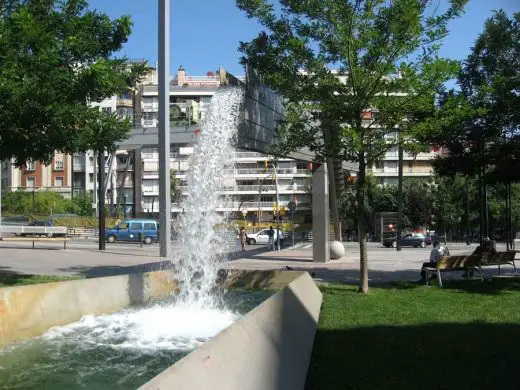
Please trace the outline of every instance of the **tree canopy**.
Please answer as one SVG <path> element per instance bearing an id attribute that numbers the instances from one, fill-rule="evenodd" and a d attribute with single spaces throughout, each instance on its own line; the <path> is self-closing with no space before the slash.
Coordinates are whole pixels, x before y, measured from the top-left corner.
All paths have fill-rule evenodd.
<path id="1" fill-rule="evenodd" d="M 115 58 L 114 54 L 122 48 L 131 31 L 132 23 L 128 15 L 113 20 L 107 15 L 94 10 L 89 10 L 87 0 L 2 0 L 0 4 L 0 129 L 0 160 L 14 158 L 19 165 L 30 159 L 49 162 L 53 151 L 72 152 L 82 151 L 93 148 L 97 140 L 83 131 L 97 121 L 98 109 L 89 107 L 90 102 L 98 102 L 110 96 L 128 91 L 146 70 L 146 65 L 125 66 L 125 58 Z"/>
<path id="2" fill-rule="evenodd" d="M 434 164 L 441 173 L 451 175 L 458 171 L 469 175 L 483 173 L 487 169 L 491 169 L 493 178 L 504 181 L 520 179 L 516 169 L 520 164 L 520 13 L 514 14 L 510 19 L 503 10 L 498 10 L 486 21 L 483 32 L 479 36 L 458 77 L 458 88 L 443 93 L 440 98 L 438 111 L 425 122 L 426 131 L 417 136 L 425 142 L 431 142 L 446 148 L 450 152 Z"/>
<path id="3" fill-rule="evenodd" d="M 360 291 L 368 292 L 368 269 L 365 237 L 367 221 L 366 168 L 383 158 L 388 149 L 406 137 L 425 114 L 434 110 L 436 93 L 445 81 L 453 77 L 458 68 L 458 62 L 438 58 L 439 43 L 448 33 L 447 22 L 460 15 L 467 0 L 451 0 L 446 10 L 438 14 L 428 0 L 306 0 L 280 0 L 277 7 L 265 0 L 237 0 L 237 5 L 251 18 L 257 19 L 265 29 L 253 40 L 240 46 L 245 62 L 263 74 L 264 82 L 286 97 L 286 118 L 280 130 L 280 139 L 288 150 L 310 147 L 321 160 L 328 157 L 359 163 L 358 178 L 356 182 L 356 198 L 360 244 Z M 411 149 L 419 144 L 409 143 Z"/>

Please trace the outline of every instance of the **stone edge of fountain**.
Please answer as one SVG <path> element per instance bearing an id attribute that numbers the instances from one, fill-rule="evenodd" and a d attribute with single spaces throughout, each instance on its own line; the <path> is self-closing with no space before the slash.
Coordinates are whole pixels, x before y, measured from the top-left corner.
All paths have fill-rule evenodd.
<path id="1" fill-rule="evenodd" d="M 86 315 L 110 314 L 134 304 L 138 304 L 169 296 L 179 288 L 173 272 L 169 270 L 160 271 L 104 277 L 22 286 L 0 288 L 0 349 L 3 345 L 39 336 L 54 326 L 62 326 L 77 321 Z M 219 271 L 219 283 L 228 288 L 238 287 L 260 289 L 281 289 L 303 273 L 298 271 L 223 270 Z"/>
<path id="2" fill-rule="evenodd" d="M 187 390 L 210 389 L 242 390 L 279 389 L 290 390 L 304 388 L 314 342 L 322 301 L 322 294 L 308 273 L 302 272 L 283 289 L 258 306 L 243 317 L 141 387 L 141 390 L 174 388 Z"/>

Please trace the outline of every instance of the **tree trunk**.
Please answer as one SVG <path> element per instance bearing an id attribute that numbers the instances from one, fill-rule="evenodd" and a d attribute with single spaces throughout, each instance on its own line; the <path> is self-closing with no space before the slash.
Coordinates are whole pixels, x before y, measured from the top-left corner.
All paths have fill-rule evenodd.
<path id="1" fill-rule="evenodd" d="M 367 255 L 366 232 L 365 204 L 366 198 L 366 187 L 365 183 L 366 175 L 366 165 L 364 151 L 359 154 L 359 170 L 356 183 L 357 195 L 358 223 L 358 234 L 360 253 L 360 282 L 358 292 L 367 293 L 369 289 L 368 282 L 368 260 Z"/>
<path id="2" fill-rule="evenodd" d="M 339 215 L 339 200 L 343 196 L 345 189 L 345 181 L 343 172 L 343 168 L 342 164 L 343 162 L 341 158 L 334 158 L 334 175 L 336 196 L 336 200 L 338 207 L 338 235 L 337 240 L 341 242 L 342 238 L 343 229 L 341 217 Z"/>
<path id="3" fill-rule="evenodd" d="M 326 159 L 327 163 L 328 176 L 329 180 L 329 199 L 330 207 L 334 229 L 334 240 L 341 242 L 341 226 L 338 207 L 336 185 L 335 178 L 334 163 L 334 159 L 330 157 Z"/>

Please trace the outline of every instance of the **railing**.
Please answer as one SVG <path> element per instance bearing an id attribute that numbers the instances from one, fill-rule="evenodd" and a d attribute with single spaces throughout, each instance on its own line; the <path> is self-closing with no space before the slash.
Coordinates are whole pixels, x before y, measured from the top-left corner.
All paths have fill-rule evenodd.
<path id="1" fill-rule="evenodd" d="M 261 153 L 253 152 L 235 152 L 235 158 L 257 158 L 266 160 L 270 157 L 266 155 Z"/>
<path id="2" fill-rule="evenodd" d="M 248 191 L 260 192 L 260 191 L 264 192 L 271 191 L 276 191 L 276 185 L 237 185 L 235 186 L 230 186 L 224 187 L 220 190 L 227 192 Z M 278 187 L 279 191 L 305 191 L 308 189 L 304 186 L 280 185 Z"/>
<path id="3" fill-rule="evenodd" d="M 253 175 L 268 174 L 272 172 L 267 171 L 267 172 L 262 168 L 239 168 L 237 169 L 232 170 L 235 175 Z M 298 170 L 294 168 L 278 168 L 277 170 L 277 174 L 280 175 L 292 175 L 300 173 L 302 174 L 305 172 L 297 172 L 300 171 L 304 171 L 308 173 L 310 172 L 307 170 Z"/>
<path id="4" fill-rule="evenodd" d="M 87 164 L 81 163 L 73 163 L 73 170 L 76 171 L 85 171 L 86 165 Z"/>

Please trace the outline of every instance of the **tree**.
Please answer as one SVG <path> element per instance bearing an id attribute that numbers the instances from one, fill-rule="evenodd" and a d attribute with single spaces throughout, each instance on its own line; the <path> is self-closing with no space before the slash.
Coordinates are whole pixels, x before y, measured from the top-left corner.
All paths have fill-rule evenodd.
<path id="1" fill-rule="evenodd" d="M 430 226 L 431 222 L 433 202 L 433 198 L 431 192 L 430 185 L 427 181 L 407 178 L 404 182 L 403 197 L 403 209 L 410 226 L 409 227 L 413 229 Z"/>
<path id="2" fill-rule="evenodd" d="M 22 164 L 29 159 L 50 162 L 54 149 L 67 153 L 96 149 L 92 139 L 84 134 L 97 110 L 90 107 L 90 102 L 98 102 L 109 96 L 123 93 L 134 86 L 146 69 L 144 65 L 125 66 L 125 59 L 112 57 L 128 39 L 132 25 L 129 15 L 112 20 L 105 14 L 87 9 L 87 0 L 13 0 L 0 2 L 0 127 L 2 131 L 0 138 L 0 160 L 14 158 L 17 164 Z"/>
<path id="3" fill-rule="evenodd" d="M 176 173 L 174 170 L 170 170 L 170 193 L 171 203 L 175 203 L 180 201 L 182 197 L 182 191 L 180 187 L 180 179 L 176 177 Z"/>
<path id="4" fill-rule="evenodd" d="M 458 90 L 454 89 L 443 93 L 439 101 L 439 107 L 434 116 L 425 122 L 426 131 L 418 136 L 419 140 L 434 143 L 444 148 L 447 152 L 440 158 L 435 161 L 435 168 L 442 175 L 452 176 L 457 172 L 472 177 L 478 176 L 479 198 L 483 199 L 479 206 L 481 239 L 488 233 L 486 194 L 489 182 L 503 182 L 510 186 L 511 182 L 520 180 L 517 167 L 520 167 L 520 109 L 520 78 L 518 71 L 520 64 L 520 13 L 514 14 L 512 19 L 508 18 L 504 11 L 498 11 L 486 21 L 484 30 L 477 40 L 458 77 Z"/>
<path id="5" fill-rule="evenodd" d="M 89 192 L 83 192 L 72 199 L 72 209 L 74 214 L 81 216 L 88 216 L 88 217 L 92 216 L 93 212 L 92 201 L 93 203 L 92 197 Z"/>
<path id="6" fill-rule="evenodd" d="M 426 0 L 364 0 L 346 1 L 328 0 L 280 0 L 280 11 L 265 0 L 237 0 L 237 4 L 249 17 L 258 19 L 265 29 L 255 40 L 240 45 L 246 63 L 259 70 L 265 83 L 281 93 L 286 100 L 286 118 L 281 127 L 279 137 L 287 150 L 309 147 L 321 162 L 328 158 L 357 162 L 359 166 L 355 189 L 360 251 L 360 292 L 368 292 L 368 265 L 366 241 L 368 206 L 366 173 L 368 167 L 380 160 L 389 148 L 404 140 L 418 121 L 410 114 L 433 111 L 437 89 L 458 69 L 458 64 L 438 57 L 439 42 L 446 36 L 448 21 L 460 15 L 467 0 L 452 0 L 444 13 L 436 15 Z"/>
<path id="7" fill-rule="evenodd" d="M 72 201 L 69 199 L 65 199 L 60 194 L 50 191 L 39 191 L 34 193 L 22 191 L 18 191 L 14 192 L 8 192 L 3 195 L 2 210 L 10 214 L 28 216 L 32 214 L 39 215 L 44 215 L 70 213 L 74 213 L 74 207 Z"/>

